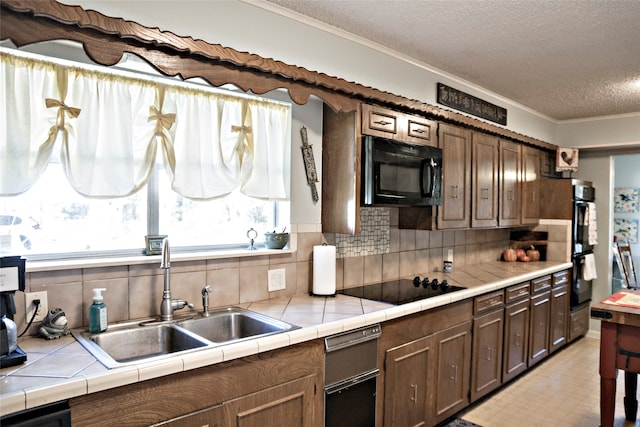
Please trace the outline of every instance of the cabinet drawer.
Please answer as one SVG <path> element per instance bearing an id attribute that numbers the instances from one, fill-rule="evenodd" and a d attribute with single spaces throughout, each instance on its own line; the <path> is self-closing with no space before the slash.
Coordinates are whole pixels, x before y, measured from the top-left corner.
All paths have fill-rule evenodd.
<path id="1" fill-rule="evenodd" d="M 531 282 L 531 294 L 533 295 L 551 289 L 551 275 L 547 275 L 533 280 Z"/>
<path id="2" fill-rule="evenodd" d="M 512 287 L 507 288 L 506 293 L 506 303 L 509 304 L 515 301 L 517 301 L 529 296 L 530 294 L 530 282 L 526 282 L 521 284 L 510 286 Z"/>
<path id="3" fill-rule="evenodd" d="M 376 107 L 366 104 L 362 104 L 362 133 L 375 136 L 379 136 L 392 139 L 397 139 L 399 136 L 399 113 L 384 108 Z"/>
<path id="4" fill-rule="evenodd" d="M 569 270 L 564 270 L 566 271 L 557 272 L 553 274 L 553 286 L 554 288 L 559 286 L 564 285 L 569 283 Z"/>
<path id="5" fill-rule="evenodd" d="M 437 147 L 437 137 L 436 135 L 437 123 L 433 121 L 427 120 L 417 116 L 406 115 L 404 118 L 407 122 L 407 130 L 406 141 L 418 144 Z"/>
<path id="6" fill-rule="evenodd" d="M 491 293 L 474 298 L 474 314 L 479 314 L 489 312 L 503 307 L 504 301 L 504 291 L 498 291 Z"/>

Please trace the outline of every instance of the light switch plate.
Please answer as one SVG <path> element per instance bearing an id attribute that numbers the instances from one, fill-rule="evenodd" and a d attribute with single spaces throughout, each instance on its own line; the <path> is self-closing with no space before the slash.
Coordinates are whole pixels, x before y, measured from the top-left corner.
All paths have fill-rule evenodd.
<path id="1" fill-rule="evenodd" d="M 32 320 L 35 322 L 39 322 L 43 321 L 47 314 L 48 310 L 47 291 L 43 291 L 39 292 L 25 293 L 25 312 L 26 314 L 25 319 L 28 323 L 34 313 L 36 307 L 33 303 L 34 300 L 38 299 L 40 300 L 40 304 L 37 310 L 35 318 Z"/>
<path id="2" fill-rule="evenodd" d="M 285 275 L 285 268 L 279 269 L 268 270 L 268 292 L 286 289 Z"/>

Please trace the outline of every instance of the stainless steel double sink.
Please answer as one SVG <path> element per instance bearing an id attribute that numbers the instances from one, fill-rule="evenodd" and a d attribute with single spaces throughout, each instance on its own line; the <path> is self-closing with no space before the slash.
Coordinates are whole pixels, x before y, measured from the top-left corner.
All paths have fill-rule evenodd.
<path id="1" fill-rule="evenodd" d="M 112 368 L 162 359 L 171 356 L 279 333 L 299 328 L 298 326 L 278 320 L 262 314 L 238 307 L 229 307 L 208 312 L 205 317 L 202 313 L 192 314 L 169 321 L 146 320 L 109 325 L 109 329 L 103 333 L 93 334 L 81 329 L 71 331 L 74 337 L 107 368 Z"/>

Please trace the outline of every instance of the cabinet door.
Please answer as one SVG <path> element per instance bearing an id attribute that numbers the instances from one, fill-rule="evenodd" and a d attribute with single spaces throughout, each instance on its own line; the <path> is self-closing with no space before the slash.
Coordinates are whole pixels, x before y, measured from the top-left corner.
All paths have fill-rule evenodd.
<path id="1" fill-rule="evenodd" d="M 386 351 L 385 360 L 386 369 L 385 376 L 384 425 L 389 426 L 423 426 L 429 424 L 430 414 L 430 404 L 432 397 L 430 375 L 430 367 L 432 363 L 433 352 L 432 345 L 432 336 L 416 340 L 401 346 Z"/>
<path id="2" fill-rule="evenodd" d="M 547 291 L 531 297 L 531 312 L 530 333 L 529 354 L 528 363 L 530 367 L 546 357 L 549 353 L 549 327 L 551 295 L 551 291 Z"/>
<path id="3" fill-rule="evenodd" d="M 529 340 L 529 322 L 530 316 L 529 297 L 518 302 L 507 306 L 505 310 L 505 331 L 504 342 L 503 365 L 503 382 L 509 381 L 527 369 L 528 344 Z"/>
<path id="4" fill-rule="evenodd" d="M 474 320 L 473 333 L 473 355 L 471 375 L 471 403 L 501 385 L 502 371 L 503 331 L 504 330 L 503 319 L 505 310 L 501 309 L 479 317 Z"/>
<path id="5" fill-rule="evenodd" d="M 520 182 L 521 162 L 521 145 L 503 140 L 500 140 L 500 172 L 499 225 L 503 226 L 520 225 L 521 194 Z"/>
<path id="6" fill-rule="evenodd" d="M 368 104 L 362 104 L 362 133 L 368 135 L 376 136 L 394 140 L 398 140 L 401 139 L 401 132 L 400 113 L 389 109 Z"/>
<path id="7" fill-rule="evenodd" d="M 355 112 L 335 112 L 325 103 L 323 113 L 323 122 L 322 183 L 322 209 L 321 213 L 322 231 L 346 234 L 360 234 L 360 179 L 361 169 L 360 164 L 361 142 L 359 113 Z"/>
<path id="8" fill-rule="evenodd" d="M 242 427 L 287 426 L 314 426 L 314 401 L 315 375 L 311 375 L 223 403 L 225 426 Z"/>
<path id="9" fill-rule="evenodd" d="M 470 195 L 471 187 L 471 132 L 465 129 L 445 124 L 440 124 L 438 130 L 439 147 L 442 149 L 443 159 L 442 205 L 438 207 L 438 228 L 442 229 L 453 228 L 466 228 L 470 226 L 471 199 Z"/>
<path id="10" fill-rule="evenodd" d="M 472 136 L 472 207 L 473 211 L 471 221 L 471 227 L 494 227 L 498 225 L 498 181 L 499 173 L 498 169 L 499 165 L 498 161 L 499 153 L 498 139 L 485 134 L 474 132 Z"/>
<path id="11" fill-rule="evenodd" d="M 438 333 L 434 336 L 436 351 L 436 372 L 435 376 L 436 384 L 434 388 L 435 396 L 435 422 L 439 423 L 469 405 L 471 348 L 471 321 L 463 324 Z"/>
<path id="12" fill-rule="evenodd" d="M 224 414 L 223 407 L 221 404 L 216 406 L 199 411 L 174 419 L 152 425 L 155 427 L 201 427 L 205 426 L 210 427 L 221 427 L 225 426 L 223 414 Z"/>
<path id="13" fill-rule="evenodd" d="M 569 289 L 567 283 L 554 287 L 552 291 L 551 306 L 550 331 L 550 353 L 552 353 L 563 346 L 567 343 L 569 308 Z"/>
<path id="14" fill-rule="evenodd" d="M 540 205 L 539 178 L 541 158 L 541 154 L 539 150 L 534 148 L 525 146 L 523 149 L 522 186 L 522 201 L 521 224 L 528 224 L 537 223 L 540 217 Z"/>
<path id="15" fill-rule="evenodd" d="M 438 146 L 437 137 L 437 122 L 426 119 L 418 116 L 408 115 L 403 115 L 402 119 L 406 126 L 406 134 L 403 139 L 407 142 L 412 143 L 436 147 Z"/>

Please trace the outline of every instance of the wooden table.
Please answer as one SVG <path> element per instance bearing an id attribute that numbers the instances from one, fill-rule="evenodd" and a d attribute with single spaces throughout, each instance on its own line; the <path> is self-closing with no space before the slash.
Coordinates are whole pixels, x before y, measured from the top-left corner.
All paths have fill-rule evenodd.
<path id="1" fill-rule="evenodd" d="M 640 291 L 623 290 L 596 304 L 591 306 L 591 317 L 601 321 L 600 368 L 601 385 L 600 398 L 600 411 L 601 427 L 613 427 L 614 417 L 616 389 L 616 379 L 618 370 L 623 370 L 625 374 L 625 394 L 624 403 L 626 419 L 635 423 L 637 413 L 638 403 L 636 395 L 637 387 L 637 375 L 640 371 L 640 304 L 632 307 L 640 296 Z M 606 303 L 609 301 L 617 304 Z M 621 305 L 626 303 L 630 306 Z"/>

